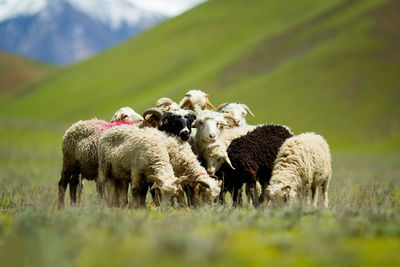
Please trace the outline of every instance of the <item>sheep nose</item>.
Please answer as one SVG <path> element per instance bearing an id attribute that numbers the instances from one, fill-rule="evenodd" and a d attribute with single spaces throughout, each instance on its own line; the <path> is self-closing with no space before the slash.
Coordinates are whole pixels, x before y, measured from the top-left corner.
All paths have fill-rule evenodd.
<path id="1" fill-rule="evenodd" d="M 215 139 L 216 135 L 215 134 L 211 134 L 209 135 L 210 139 Z"/>
<path id="2" fill-rule="evenodd" d="M 214 172 L 212 171 L 214 170 L 208 169 L 207 168 L 207 172 L 209 175 L 213 175 Z"/>

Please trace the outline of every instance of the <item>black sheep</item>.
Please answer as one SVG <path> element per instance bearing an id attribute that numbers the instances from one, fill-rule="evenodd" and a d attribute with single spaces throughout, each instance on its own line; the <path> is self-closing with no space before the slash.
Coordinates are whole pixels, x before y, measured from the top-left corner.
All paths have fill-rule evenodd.
<path id="1" fill-rule="evenodd" d="M 233 195 L 234 206 L 240 206 L 242 185 L 247 182 L 247 184 L 253 204 L 256 208 L 264 199 L 264 191 L 269 182 L 275 159 L 276 159 L 279 149 L 285 140 L 293 136 L 287 127 L 279 125 L 268 124 L 258 127 L 244 136 L 234 139 L 228 147 L 227 152 L 230 160 L 235 170 L 232 169 L 228 164 L 224 163 L 218 171 L 224 176 L 224 187 L 220 194 L 225 194 L 229 190 Z M 262 193 L 259 200 L 256 197 L 256 182 L 259 181 L 262 187 Z"/>

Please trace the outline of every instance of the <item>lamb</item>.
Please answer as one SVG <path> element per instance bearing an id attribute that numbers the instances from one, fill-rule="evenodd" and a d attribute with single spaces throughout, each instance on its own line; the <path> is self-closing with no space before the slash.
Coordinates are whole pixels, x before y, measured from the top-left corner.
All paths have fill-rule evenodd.
<path id="1" fill-rule="evenodd" d="M 180 102 L 179 104 L 180 108 L 194 111 L 197 115 L 199 115 L 201 111 L 205 110 L 207 106 L 215 111 L 215 107 L 210 103 L 209 99 L 209 95 L 200 90 L 198 90 L 194 89 L 187 92 L 184 97 Z"/>
<path id="2" fill-rule="evenodd" d="M 98 146 L 99 162 L 99 183 L 104 186 L 107 181 L 113 180 L 111 183 L 120 184 L 119 188 L 123 192 L 127 192 L 129 183 L 131 184 L 132 202 L 134 207 L 144 206 L 148 183 L 154 183 L 154 188 L 160 189 L 161 195 L 161 203 L 166 203 L 177 191 L 178 185 L 188 178 L 184 177 L 176 178 L 172 167 L 170 161 L 169 155 L 165 145 L 159 139 L 154 137 L 153 133 L 155 129 L 151 128 L 145 128 L 141 129 L 134 126 L 122 126 L 112 128 L 104 132 L 100 138 Z M 119 194 L 119 199 L 118 204 L 125 207 L 128 203 L 127 194 Z M 115 198 L 112 191 L 106 188 L 109 205 Z"/>
<path id="3" fill-rule="evenodd" d="M 93 180 L 97 181 L 98 168 L 97 143 L 101 133 L 110 127 L 129 122 L 133 123 L 142 120 L 141 116 L 128 107 L 124 107 L 117 111 L 114 115 L 110 124 L 103 120 L 93 119 L 92 120 L 80 121 L 72 125 L 65 133 L 62 140 L 62 146 L 63 160 L 61 176 L 58 186 L 59 188 L 58 207 L 61 208 L 64 206 L 64 198 L 66 189 L 69 183 L 71 204 L 77 203 L 77 189 L 78 191 L 78 201 L 79 203 L 82 187 L 82 179 Z"/>
<path id="4" fill-rule="evenodd" d="M 265 197 L 264 193 L 269 181 L 274 163 L 280 147 L 284 141 L 293 135 L 286 127 L 278 125 L 268 124 L 258 127 L 254 130 L 239 138 L 234 139 L 228 147 L 227 151 L 231 164 L 223 163 L 219 170 L 219 174 L 224 177 L 224 187 L 223 191 L 233 191 L 233 196 L 234 206 L 240 205 L 240 199 L 243 183 L 247 183 L 248 188 L 253 205 L 258 208 L 260 202 L 263 202 Z M 259 199 L 256 198 L 256 183 L 258 180 L 261 184 L 262 192 Z"/>
<path id="5" fill-rule="evenodd" d="M 236 118 L 239 126 L 243 126 L 247 125 L 246 120 L 247 113 L 248 114 L 249 114 L 253 117 L 255 116 L 254 115 L 247 105 L 238 102 L 234 103 L 231 103 L 227 102 L 229 103 L 224 103 L 217 107 L 216 111 L 219 112 L 229 114 Z"/>
<path id="6" fill-rule="evenodd" d="M 324 205 L 327 209 L 328 205 L 328 189 L 331 176 L 331 157 L 329 147 L 325 139 L 321 136 L 314 133 L 304 133 L 290 138 L 285 141 L 280 149 L 272 171 L 272 175 L 270 180 L 270 184 L 267 188 L 267 197 L 274 205 L 280 205 L 289 202 L 296 202 L 300 199 L 305 199 L 309 208 L 310 206 L 310 190 L 312 194 L 312 203 L 313 207 L 317 207 L 318 193 L 318 187 L 321 186 L 322 190 Z"/>

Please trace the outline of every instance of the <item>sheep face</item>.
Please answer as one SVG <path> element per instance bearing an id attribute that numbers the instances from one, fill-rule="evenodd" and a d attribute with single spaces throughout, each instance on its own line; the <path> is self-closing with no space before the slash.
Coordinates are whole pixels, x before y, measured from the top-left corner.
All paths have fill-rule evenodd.
<path id="1" fill-rule="evenodd" d="M 205 176 L 198 178 L 197 182 L 202 188 L 202 194 L 203 198 L 207 199 L 211 202 L 215 200 L 219 195 L 221 190 L 222 181 L 221 180 L 217 180 L 205 174 L 203 175 Z"/>
<path id="2" fill-rule="evenodd" d="M 296 196 L 297 196 L 296 192 L 292 186 L 290 185 L 286 185 L 279 183 L 277 184 L 269 185 L 266 190 L 267 198 L 276 206 L 281 206 L 285 205 L 289 203 L 292 203 L 296 201 Z"/>
<path id="3" fill-rule="evenodd" d="M 149 177 L 150 180 L 154 181 L 154 183 L 152 187 L 152 189 L 156 189 L 160 190 L 161 196 L 161 204 L 164 205 L 168 204 L 169 200 L 175 195 L 176 195 L 178 190 L 178 186 L 182 183 L 187 182 L 187 177 L 183 176 L 179 178 L 175 178 L 175 177 L 167 179 L 161 179 L 155 176 L 151 175 Z"/>
<path id="4" fill-rule="evenodd" d="M 143 122 L 143 117 L 136 113 L 132 108 L 128 107 L 124 107 L 120 109 L 114 114 L 114 115 L 111 120 L 111 122 L 127 122 L 140 123 L 142 120 Z"/>
<path id="5" fill-rule="evenodd" d="M 253 113 L 250 110 L 247 106 L 247 105 L 239 103 L 230 103 L 228 104 L 222 108 L 221 107 L 221 112 L 229 114 L 236 118 L 240 126 L 246 125 L 246 116 L 249 114 L 254 117 Z"/>
<path id="6" fill-rule="evenodd" d="M 188 141 L 191 131 L 192 123 L 196 120 L 196 116 L 194 112 L 181 111 L 179 112 L 167 112 L 162 116 L 161 120 L 161 124 L 158 130 L 164 131 L 173 135 L 179 136 L 183 141 Z"/>
<path id="7" fill-rule="evenodd" d="M 209 146 L 207 149 L 207 160 L 206 158 L 207 170 L 208 174 L 213 175 L 214 175 L 217 170 L 221 167 L 223 163 L 227 163 L 233 170 L 235 169 L 232 165 L 232 164 L 228 156 L 226 149 L 226 147 L 221 143 L 222 144 L 217 144 Z"/>
<path id="8" fill-rule="evenodd" d="M 180 101 L 180 105 L 179 106 L 183 109 L 191 110 L 195 112 L 198 114 L 203 110 L 205 110 L 207 106 L 208 107 L 214 110 L 216 108 L 210 103 L 209 99 L 209 95 L 200 90 L 191 90 L 186 93 L 184 98 Z"/>
<path id="9" fill-rule="evenodd" d="M 198 117 L 195 123 L 195 124 L 197 131 L 196 133 L 202 141 L 208 143 L 212 143 L 216 141 L 219 135 L 220 131 L 226 124 L 224 117 L 217 113 L 206 112 L 202 112 Z"/>

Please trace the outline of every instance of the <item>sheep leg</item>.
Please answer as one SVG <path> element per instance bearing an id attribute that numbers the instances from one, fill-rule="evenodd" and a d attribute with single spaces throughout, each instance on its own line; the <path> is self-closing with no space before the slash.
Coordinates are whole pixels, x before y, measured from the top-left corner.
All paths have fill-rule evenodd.
<path id="1" fill-rule="evenodd" d="M 158 193 L 156 189 L 151 189 L 150 191 L 153 201 L 154 202 L 152 202 L 154 206 L 159 207 L 160 205 L 160 194 L 158 194 L 159 192 Z"/>
<path id="2" fill-rule="evenodd" d="M 60 180 L 58 184 L 58 208 L 60 209 L 64 207 L 64 202 L 65 194 L 69 181 L 71 174 L 71 173 L 68 169 L 64 167 L 62 171 L 61 177 Z"/>
<path id="3" fill-rule="evenodd" d="M 116 205 L 117 207 L 121 207 L 123 208 L 127 206 L 128 202 L 128 196 L 127 198 L 128 189 L 129 185 L 127 180 L 118 180 L 120 181 L 116 181 L 116 198 L 115 196 L 116 201 Z"/>
<path id="4" fill-rule="evenodd" d="M 188 202 L 188 206 L 191 207 L 197 207 L 198 204 L 195 198 L 195 193 L 193 188 L 189 185 L 184 185 L 184 187 L 183 188 L 186 194 Z"/>
<path id="5" fill-rule="evenodd" d="M 241 207 L 242 205 L 242 200 L 241 202 L 242 196 L 242 186 L 238 187 L 234 187 L 233 192 L 233 206 L 236 207 Z"/>
<path id="6" fill-rule="evenodd" d="M 312 196 L 312 204 L 313 208 L 316 208 L 317 207 L 318 197 L 318 186 L 315 184 L 313 184 L 311 188 L 312 192 L 311 190 Z"/>
<path id="7" fill-rule="evenodd" d="M 328 192 L 329 184 L 329 180 L 327 181 L 322 183 L 321 188 L 322 186 L 323 199 L 324 203 L 324 207 L 327 208 L 328 208 Z"/>
<path id="8" fill-rule="evenodd" d="M 77 190 L 79 183 L 79 174 L 73 174 L 69 182 L 70 192 L 70 199 L 71 205 L 72 205 L 76 204 L 77 200 Z"/>
<path id="9" fill-rule="evenodd" d="M 83 187 L 83 178 L 81 174 L 79 177 L 79 182 L 77 190 L 77 201 L 80 205 L 82 199 Z"/>
<path id="10" fill-rule="evenodd" d="M 149 186 L 147 183 L 143 183 L 142 185 L 141 183 L 139 195 L 140 195 L 140 205 L 141 207 L 145 207 L 146 205 L 146 198 Z M 156 189 L 156 192 L 160 190 Z M 161 195 L 161 194 L 162 193 L 158 194 Z"/>
<path id="11" fill-rule="evenodd" d="M 257 196 L 256 188 L 256 184 L 254 183 L 249 183 L 251 184 L 247 184 L 249 193 L 249 197 L 252 201 L 253 206 L 257 208 L 259 207 L 259 204 Z"/>

